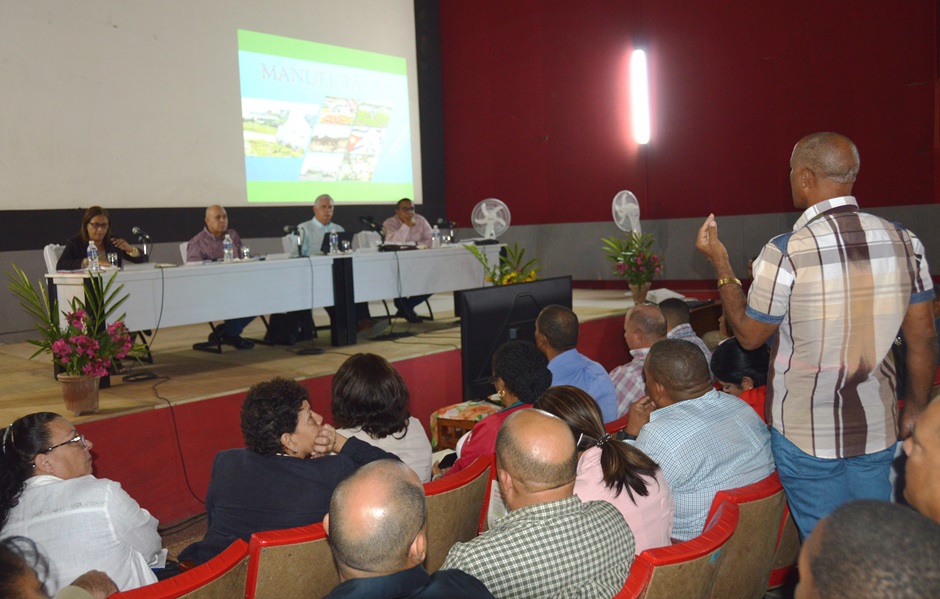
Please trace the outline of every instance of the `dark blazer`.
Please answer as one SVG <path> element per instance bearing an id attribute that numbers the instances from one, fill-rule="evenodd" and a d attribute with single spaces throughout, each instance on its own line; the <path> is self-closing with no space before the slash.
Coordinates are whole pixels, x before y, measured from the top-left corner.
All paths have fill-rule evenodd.
<path id="1" fill-rule="evenodd" d="M 63 252 L 56 265 L 57 270 L 78 270 L 82 268 L 82 262 L 87 256 L 87 252 L 88 242 L 82 239 L 81 235 L 77 235 L 67 241 Z M 110 237 L 105 242 L 105 253 L 113 252 L 118 254 L 118 266 L 122 266 L 124 260 L 135 263 L 145 263 L 149 258 L 141 252 L 136 258 L 117 248 L 113 244 Z"/>
<path id="2" fill-rule="evenodd" d="M 343 582 L 327 595 L 325 599 L 494 599 L 492 595 L 481 581 L 462 571 L 454 569 L 440 570 L 429 576 L 422 565 L 409 569 L 381 577 L 353 579 Z"/>

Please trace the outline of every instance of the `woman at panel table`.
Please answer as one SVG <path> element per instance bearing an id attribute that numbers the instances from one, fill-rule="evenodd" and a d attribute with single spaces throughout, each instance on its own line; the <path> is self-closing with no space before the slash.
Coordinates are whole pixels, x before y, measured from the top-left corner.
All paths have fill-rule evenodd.
<path id="1" fill-rule="evenodd" d="M 552 375 L 547 366 L 548 362 L 545 356 L 532 343 L 523 341 L 510 341 L 499 347 L 494 354 L 492 360 L 493 382 L 500 400 L 506 407 L 502 411 L 489 415 L 476 424 L 461 448 L 460 456 L 444 476 L 451 475 L 471 465 L 477 457 L 495 453 L 496 436 L 501 425 L 511 413 L 519 409 L 530 408 L 535 401 L 551 384 Z"/>
<path id="2" fill-rule="evenodd" d="M 431 463 L 432 449 L 427 436 L 419 421 L 410 415 L 408 406 L 409 392 L 401 376 L 389 362 L 380 356 L 368 353 L 354 354 L 345 361 L 333 378 L 331 411 L 338 433 L 348 438 L 354 437 L 395 454 L 413 470 L 424 483 L 431 479 Z"/>
<path id="3" fill-rule="evenodd" d="M 550 387 L 535 403 L 534 407 L 557 416 L 567 423 L 576 439 L 579 457 L 574 492 L 584 501 L 604 500 L 614 505 L 623 514 L 635 537 L 637 554 L 647 549 L 670 545 L 674 521 L 674 500 L 669 486 L 659 466 L 643 452 L 627 444 L 612 438 L 605 430 L 601 412 L 595 401 L 583 391 L 573 386 Z"/>
<path id="4" fill-rule="evenodd" d="M 360 466 L 378 459 L 398 459 L 394 455 L 355 438 L 348 439 L 323 422 L 322 416 L 311 410 L 306 389 L 294 380 L 276 378 L 251 387 L 241 408 L 241 426 L 246 447 L 221 451 L 216 455 L 205 503 L 209 526 L 204 539 L 187 547 L 179 556 L 181 562 L 203 563 L 220 553 L 236 539 L 248 541 L 254 532 L 298 527 L 320 522 L 329 510 L 330 499 L 337 484 Z"/>
<path id="5" fill-rule="evenodd" d="M 24 536 L 34 540 L 52 565 L 45 585 L 52 595 L 88 570 L 103 570 L 123 591 L 156 582 L 157 578 L 151 569 L 161 555 L 161 539 L 157 532 L 158 521 L 125 492 L 117 482 L 92 476 L 91 442 L 77 432 L 70 422 L 55 413 L 39 412 L 22 417 L 3 429 L 0 456 L 0 519 L 3 535 Z"/>
<path id="6" fill-rule="evenodd" d="M 62 254 L 57 263 L 56 270 L 78 270 L 88 266 L 87 249 L 90 241 L 94 242 L 98 250 L 99 264 L 103 266 L 110 266 L 107 253 L 115 253 L 118 257 L 118 266 L 122 266 L 124 260 L 136 263 L 146 262 L 148 258 L 137 248 L 129 244 L 124 240 L 111 235 L 111 223 L 108 211 L 98 206 L 91 206 L 84 214 L 79 235 L 68 240 Z"/>

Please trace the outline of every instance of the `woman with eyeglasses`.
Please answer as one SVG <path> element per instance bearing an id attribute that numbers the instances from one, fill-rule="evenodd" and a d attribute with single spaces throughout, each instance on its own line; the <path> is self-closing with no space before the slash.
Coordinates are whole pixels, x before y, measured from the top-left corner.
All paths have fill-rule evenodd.
<path id="1" fill-rule="evenodd" d="M 535 402 L 534 407 L 556 416 L 568 424 L 576 440 L 579 458 L 574 492 L 584 501 L 604 500 L 614 505 L 622 514 L 633 532 L 636 544 L 636 555 L 647 549 L 670 545 L 674 521 L 674 499 L 660 467 L 643 452 L 626 443 L 616 440 L 606 432 L 599 407 L 587 393 L 573 386 L 556 386 L 550 388 Z"/>
<path id="2" fill-rule="evenodd" d="M 122 266 L 124 260 L 136 263 L 146 262 L 148 258 L 141 250 L 127 243 L 124 239 L 112 236 L 110 216 L 107 210 L 99 206 L 93 206 L 87 209 L 83 217 L 79 235 L 69 239 L 56 266 L 57 270 L 79 270 L 88 266 L 87 253 L 89 242 L 93 241 L 98 249 L 99 263 L 103 266 L 109 266 L 108 253 L 113 253 L 117 255 L 117 266 Z"/>
<path id="3" fill-rule="evenodd" d="M 88 570 L 97 569 L 106 572 L 122 591 L 156 582 L 157 578 L 151 569 L 161 555 L 161 539 L 157 532 L 157 521 L 147 510 L 143 509 L 114 481 L 93 477 L 92 470 L 91 442 L 78 432 L 70 422 L 55 413 L 39 412 L 22 417 L 0 431 L 0 534 L 24 536 L 33 540 L 50 562 L 50 572 L 45 584 L 51 595 Z"/>

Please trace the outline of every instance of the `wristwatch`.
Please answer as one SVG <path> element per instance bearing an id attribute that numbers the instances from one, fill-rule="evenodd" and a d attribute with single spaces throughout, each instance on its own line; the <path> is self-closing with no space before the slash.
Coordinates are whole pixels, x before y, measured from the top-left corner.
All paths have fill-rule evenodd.
<path id="1" fill-rule="evenodd" d="M 740 287 L 742 285 L 741 281 L 735 277 L 729 277 L 723 278 L 718 280 L 717 285 L 718 288 L 722 287 L 723 285 L 732 283 L 736 284 Z"/>

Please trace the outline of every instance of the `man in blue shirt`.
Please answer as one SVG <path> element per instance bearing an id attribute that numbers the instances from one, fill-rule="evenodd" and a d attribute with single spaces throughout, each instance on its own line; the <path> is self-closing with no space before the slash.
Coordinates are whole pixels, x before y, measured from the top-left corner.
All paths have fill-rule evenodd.
<path id="1" fill-rule="evenodd" d="M 552 373 L 552 386 L 570 385 L 585 391 L 597 402 L 605 422 L 611 422 L 617 419 L 617 400 L 615 388 L 606 370 L 598 363 L 589 359 L 578 352 L 576 348 L 579 331 L 578 318 L 572 310 L 558 305 L 551 305 L 543 309 L 536 320 L 535 342 L 538 348 L 545 354 L 549 361 L 548 368 Z"/>
<path id="2" fill-rule="evenodd" d="M 673 494 L 675 505 L 674 540 L 685 541 L 700 535 L 716 492 L 746 486 L 764 479 L 775 471 L 769 428 L 748 404 L 738 398 L 714 389 L 705 357 L 697 346 L 685 340 L 666 339 L 657 342 L 650 349 L 644 364 L 647 396 L 632 404 L 626 433 L 635 437 L 635 446 L 659 464 Z"/>

